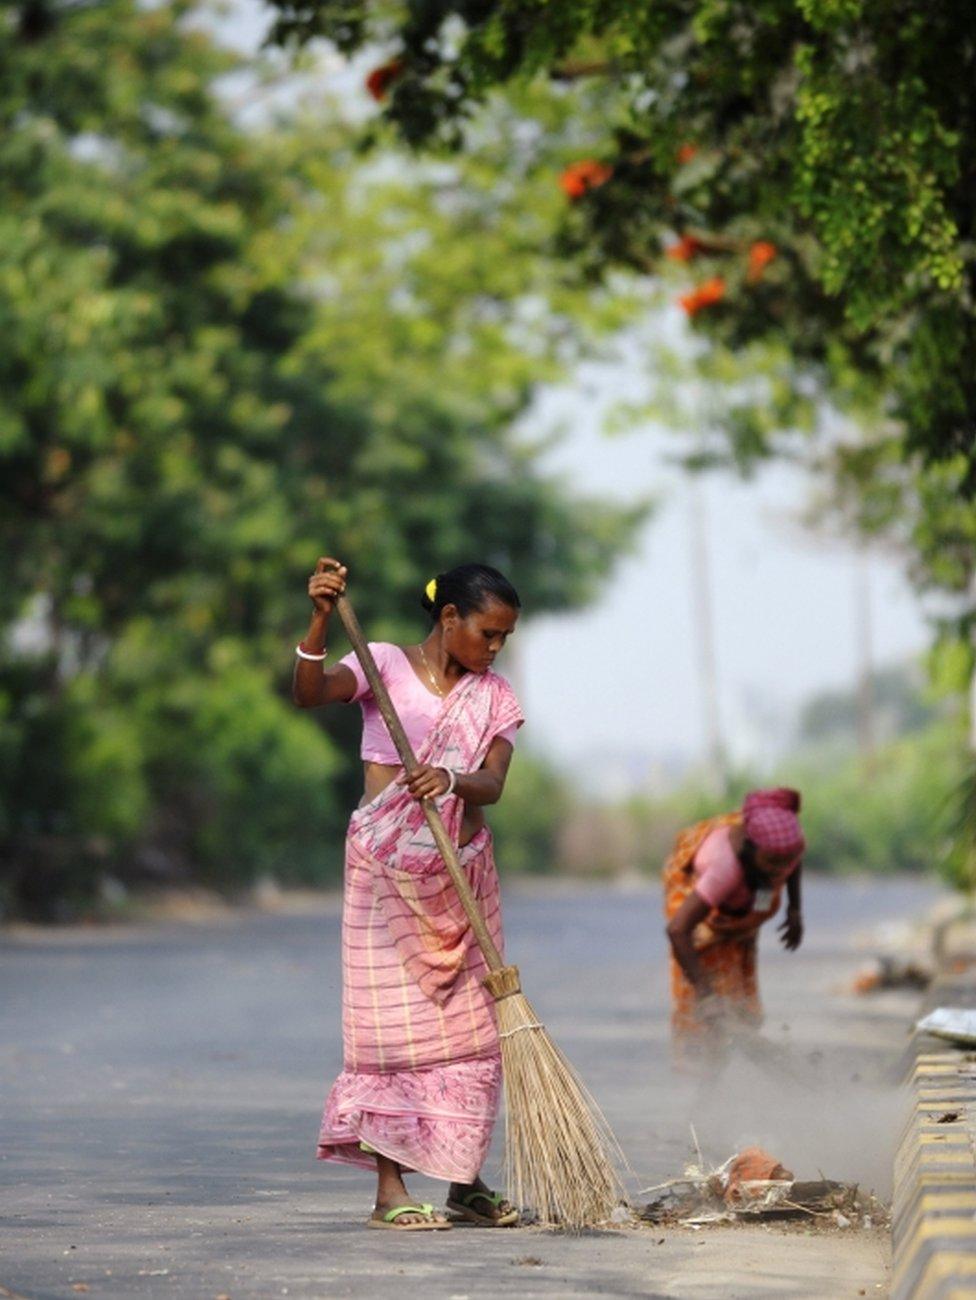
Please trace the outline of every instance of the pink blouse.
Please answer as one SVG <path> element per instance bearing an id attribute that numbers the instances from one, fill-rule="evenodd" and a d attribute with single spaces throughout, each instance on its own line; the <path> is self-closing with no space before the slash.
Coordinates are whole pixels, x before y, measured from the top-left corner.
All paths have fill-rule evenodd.
<path id="1" fill-rule="evenodd" d="M 387 687 L 410 743 L 416 754 L 441 710 L 443 699 L 426 688 L 419 679 L 404 651 L 394 644 L 370 642 L 370 646 L 381 677 Z M 362 708 L 363 724 L 361 755 L 363 760 L 398 767 L 400 760 L 356 655 L 351 652 L 339 661 L 353 672 L 356 679 L 356 690 L 350 702 L 358 702 Z M 513 725 L 499 732 L 499 736 L 514 745 L 517 726 Z"/>
<path id="2" fill-rule="evenodd" d="M 738 912 L 752 909 L 754 892 L 747 884 L 744 871 L 731 843 L 729 826 L 720 826 L 710 832 L 699 848 L 694 860 L 695 892 L 708 906 Z M 777 883 L 781 883 L 794 872 L 799 862 L 799 857 L 787 870 L 779 874 Z"/>

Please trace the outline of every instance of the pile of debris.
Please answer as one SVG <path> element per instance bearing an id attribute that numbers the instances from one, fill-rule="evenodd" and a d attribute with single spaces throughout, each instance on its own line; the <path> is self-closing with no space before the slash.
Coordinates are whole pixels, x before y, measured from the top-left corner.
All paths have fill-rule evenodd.
<path id="1" fill-rule="evenodd" d="M 828 1180 L 800 1181 L 776 1159 L 758 1147 L 747 1147 L 713 1170 L 705 1168 L 699 1151 L 698 1162 L 687 1165 L 683 1176 L 643 1191 L 653 1197 L 640 1212 L 640 1219 L 656 1224 L 681 1225 L 696 1228 L 709 1224 L 737 1222 L 755 1218 L 776 1219 L 805 1217 L 826 1226 L 844 1228 L 881 1226 L 887 1223 L 888 1211 L 875 1197 L 861 1193 L 857 1185 Z"/>

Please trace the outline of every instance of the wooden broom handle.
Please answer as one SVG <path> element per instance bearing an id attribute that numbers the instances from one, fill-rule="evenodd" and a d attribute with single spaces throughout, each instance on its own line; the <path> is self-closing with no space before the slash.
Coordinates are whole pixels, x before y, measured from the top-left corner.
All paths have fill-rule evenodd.
<path id="1" fill-rule="evenodd" d="M 347 597 L 340 594 L 335 601 L 335 606 L 372 691 L 375 700 L 406 771 L 410 774 L 419 764 L 380 674 L 357 617 Z M 440 814 L 432 800 L 421 800 L 425 816 L 445 865 L 451 877 L 489 970 L 494 972 L 504 968 L 504 962 L 487 928 L 481 911 Z"/>

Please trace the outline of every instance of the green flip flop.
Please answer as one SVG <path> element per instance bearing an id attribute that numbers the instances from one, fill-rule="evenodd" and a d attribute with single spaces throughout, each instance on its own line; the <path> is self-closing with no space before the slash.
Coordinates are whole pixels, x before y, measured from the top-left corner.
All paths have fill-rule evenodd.
<path id="1" fill-rule="evenodd" d="M 375 1215 L 368 1220 L 367 1226 L 372 1229 L 384 1229 L 404 1232 L 417 1231 L 448 1230 L 452 1227 L 450 1220 L 439 1221 L 434 1218 L 434 1208 L 432 1204 L 419 1204 L 395 1207 L 385 1212 L 378 1219 Z M 409 1213 L 423 1215 L 425 1221 L 417 1223 L 404 1223 L 398 1222 L 399 1217 Z"/>
<path id="2" fill-rule="evenodd" d="M 448 1209 L 466 1221 L 481 1227 L 509 1227 L 515 1225 L 519 1218 L 519 1210 L 513 1207 L 505 1213 L 496 1215 L 484 1214 L 474 1208 L 474 1201 L 482 1200 L 497 1210 L 507 1199 L 499 1193 L 476 1190 L 459 1199 L 449 1198 L 446 1203 Z"/>

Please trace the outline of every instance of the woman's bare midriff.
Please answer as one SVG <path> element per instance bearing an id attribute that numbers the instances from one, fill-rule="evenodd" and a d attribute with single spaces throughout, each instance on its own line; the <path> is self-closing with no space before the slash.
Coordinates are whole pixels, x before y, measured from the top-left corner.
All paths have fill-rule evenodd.
<path id="1" fill-rule="evenodd" d="M 373 762 L 364 762 L 364 793 L 360 807 L 372 801 L 391 783 L 401 769 L 399 766 L 385 765 Z M 484 812 L 477 806 L 472 807 L 465 804 L 460 831 L 459 847 L 466 845 L 485 824 Z"/>

